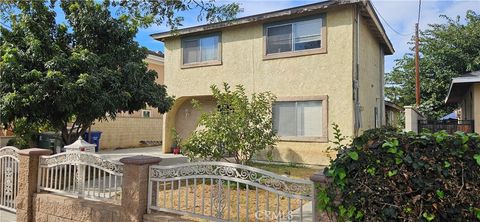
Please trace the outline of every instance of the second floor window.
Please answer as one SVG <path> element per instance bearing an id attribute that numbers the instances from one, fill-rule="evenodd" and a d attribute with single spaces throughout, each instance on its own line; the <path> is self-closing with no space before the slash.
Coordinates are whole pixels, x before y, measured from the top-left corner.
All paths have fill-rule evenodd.
<path id="1" fill-rule="evenodd" d="M 298 51 L 312 49 L 317 49 L 322 47 L 322 18 L 313 19 L 295 22 L 272 25 L 266 27 L 266 54 L 272 54 L 277 53 Z"/>
<path id="2" fill-rule="evenodd" d="M 208 62 L 213 61 L 220 61 L 219 48 L 220 39 L 219 35 L 208 35 L 210 36 L 195 37 L 183 39 L 182 45 L 183 49 L 183 63 L 184 65 L 200 63 Z"/>

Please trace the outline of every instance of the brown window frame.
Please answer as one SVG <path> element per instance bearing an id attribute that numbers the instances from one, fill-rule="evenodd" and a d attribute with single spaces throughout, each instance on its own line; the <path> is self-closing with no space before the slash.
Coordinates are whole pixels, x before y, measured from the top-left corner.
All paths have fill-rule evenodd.
<path id="1" fill-rule="evenodd" d="M 322 124 L 322 135 L 320 136 L 309 137 L 303 136 L 278 136 L 279 141 L 303 142 L 318 142 L 325 143 L 329 141 L 328 138 L 328 95 L 319 95 L 317 96 L 300 96 L 278 97 L 276 102 L 292 102 L 315 101 L 321 101 L 322 107 L 322 122 L 319 124 Z M 273 114 L 273 103 L 272 105 L 272 116 Z M 273 119 L 272 122 L 273 125 Z"/>
<path id="2" fill-rule="evenodd" d="M 326 23 L 327 25 L 326 13 L 321 13 L 323 14 L 303 18 L 299 19 L 282 21 L 278 22 L 265 24 L 263 28 L 263 60 L 266 60 L 284 58 L 302 56 L 318 54 L 323 54 L 327 53 L 327 32 Z M 321 18 L 322 24 L 321 29 L 321 33 L 320 48 L 301 50 L 295 51 L 293 42 L 292 44 L 292 51 L 267 54 L 267 34 L 268 28 L 289 24 L 293 24 L 299 22 L 313 20 Z"/>
<path id="3" fill-rule="evenodd" d="M 152 117 L 151 113 L 152 114 L 151 110 L 142 110 L 142 118 L 151 118 Z M 148 116 L 145 116 L 145 113 L 148 112 Z"/>
<path id="4" fill-rule="evenodd" d="M 186 68 L 190 68 L 208 66 L 222 65 L 222 33 L 220 32 L 214 32 L 216 33 L 211 33 L 199 35 L 185 37 L 180 40 L 181 42 L 181 55 L 180 64 L 182 69 Z M 213 36 L 217 36 L 218 38 L 218 59 L 216 60 L 212 60 L 200 62 L 187 63 L 186 65 L 184 62 L 184 42 L 190 40 L 202 39 L 203 38 L 211 37 Z"/>

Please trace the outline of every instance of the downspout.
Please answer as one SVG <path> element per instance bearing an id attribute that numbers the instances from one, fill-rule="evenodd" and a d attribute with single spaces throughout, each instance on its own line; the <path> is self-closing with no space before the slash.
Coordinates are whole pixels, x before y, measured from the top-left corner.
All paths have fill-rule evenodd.
<path id="1" fill-rule="evenodd" d="M 386 125 L 386 121 L 385 105 L 385 71 L 384 58 L 385 56 L 384 51 L 382 47 L 380 47 L 380 59 L 379 64 L 380 78 L 379 76 L 380 82 L 379 88 L 380 90 L 380 105 L 379 109 L 380 111 L 379 118 L 380 116 L 380 124 L 381 126 L 385 126 Z"/>
<path id="2" fill-rule="evenodd" d="M 361 113 L 360 106 L 359 89 L 360 85 L 359 78 L 359 63 L 360 57 L 359 53 L 360 39 L 360 7 L 362 7 L 358 5 L 357 4 L 355 14 L 356 12 L 355 21 L 355 30 L 354 34 L 355 38 L 354 45 L 355 43 L 354 65 L 355 63 L 354 70 L 355 68 L 354 75 L 353 85 L 354 97 L 354 132 L 354 136 L 358 136 L 359 132 L 359 130 L 361 127 Z"/>

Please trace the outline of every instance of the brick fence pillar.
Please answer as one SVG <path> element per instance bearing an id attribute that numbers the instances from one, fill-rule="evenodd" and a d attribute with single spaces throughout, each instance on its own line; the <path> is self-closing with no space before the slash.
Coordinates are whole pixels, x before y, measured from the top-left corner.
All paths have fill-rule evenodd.
<path id="1" fill-rule="evenodd" d="M 124 164 L 122 191 L 122 197 L 121 204 L 127 221 L 136 222 L 143 222 L 143 216 L 147 211 L 148 188 L 149 170 L 149 165 L 157 164 L 162 160 L 158 157 L 146 156 L 134 156 L 123 158 L 119 161 Z"/>
<path id="2" fill-rule="evenodd" d="M 312 204 L 313 204 L 314 216 L 313 221 L 315 222 L 330 221 L 326 219 L 328 219 L 328 215 L 324 212 L 320 211 L 316 206 L 318 202 L 318 196 L 319 188 L 328 186 L 327 185 L 328 181 L 327 179 L 322 172 L 318 172 L 313 175 L 310 178 L 311 181 L 314 182 L 314 194 Z"/>
<path id="3" fill-rule="evenodd" d="M 38 172 L 39 162 L 39 157 L 43 155 L 50 155 L 53 151 L 45 149 L 32 148 L 18 151 L 19 155 L 20 155 L 19 160 L 18 193 L 16 198 L 17 222 L 34 222 L 33 194 L 37 192 Z"/>

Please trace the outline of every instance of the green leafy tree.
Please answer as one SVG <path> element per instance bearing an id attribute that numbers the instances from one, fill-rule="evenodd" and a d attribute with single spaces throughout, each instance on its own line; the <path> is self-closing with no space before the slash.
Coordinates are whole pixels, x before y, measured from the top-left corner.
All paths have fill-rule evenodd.
<path id="1" fill-rule="evenodd" d="M 465 21 L 461 21 L 460 17 L 454 19 L 442 16 L 446 21 L 444 24 L 432 24 L 425 30 L 420 33 L 420 46 L 419 50 L 421 54 L 420 65 L 421 93 L 421 101 L 420 110 L 428 117 L 434 119 L 445 115 L 453 111 L 457 107 L 445 104 L 444 101 L 448 93 L 450 83 L 452 78 L 473 71 L 480 70 L 480 15 L 473 11 L 468 11 L 465 17 Z M 398 59 L 392 72 L 388 74 L 386 78 L 387 82 L 386 95 L 389 100 L 402 106 L 415 104 L 415 66 L 413 55 L 409 53 Z"/>
<path id="2" fill-rule="evenodd" d="M 174 29 L 179 28 L 184 20 L 182 13 L 194 10 L 198 13 L 197 20 L 201 21 L 205 20 L 209 23 L 224 21 L 233 19 L 239 12 L 243 11 L 238 3 L 234 2 L 218 4 L 213 0 L 170 0 L 166 1 L 162 0 L 151 1 L 137 0 L 104 0 L 103 4 L 109 6 L 110 10 L 114 11 L 123 18 L 129 20 L 134 25 L 142 27 L 147 27 L 153 24 L 165 24 Z M 2 0 L 0 3 L 0 18 L 6 21 L 11 19 L 9 15 L 15 11 L 17 7 L 24 0 Z M 50 0 L 52 7 L 57 1 L 66 2 L 71 2 L 71 0 Z"/>
<path id="3" fill-rule="evenodd" d="M 234 2 L 226 4 L 216 4 L 215 0 L 173 0 L 163 1 L 159 0 L 155 1 L 129 0 L 113 0 L 112 2 L 114 6 L 118 6 L 120 12 L 122 12 L 131 18 L 133 23 L 143 26 L 147 26 L 151 24 L 165 24 L 175 29 L 179 26 L 181 26 L 184 19 L 180 12 L 195 10 L 198 10 L 197 20 L 201 21 L 205 20 L 209 23 L 224 21 L 234 19 L 237 13 L 242 11 L 239 4 Z"/>
<path id="4" fill-rule="evenodd" d="M 200 158 L 217 161 L 223 159 L 229 162 L 229 157 L 233 157 L 236 163 L 245 164 L 249 163 L 256 153 L 273 148 L 276 142 L 277 137 L 273 129 L 272 118 L 272 111 L 271 106 L 275 100 L 275 96 L 269 92 L 255 93 L 249 98 L 246 94 L 243 86 L 237 85 L 234 90 L 231 90 L 229 85 L 224 82 L 223 89 L 220 89 L 216 86 L 211 86 L 212 93 L 217 105 L 217 109 L 211 112 L 206 112 L 202 114 L 199 120 L 199 129 L 195 131 L 183 146 L 183 153 L 190 157 L 191 159 Z"/>
<path id="5" fill-rule="evenodd" d="M 10 15 L 10 29 L 0 28 L 0 119 L 3 124 L 7 124 L 17 119 L 25 120 L 25 124 L 40 125 L 47 124 L 61 132 L 64 143 L 68 144 L 84 133 L 95 120 L 105 120 L 116 117 L 117 112 L 132 112 L 147 106 L 156 107 L 161 112 L 167 112 L 174 100 L 167 95 L 165 86 L 156 84 L 157 72 L 148 69 L 144 61 L 148 51 L 133 40 L 139 27 L 124 16 L 116 17 L 111 15 L 108 0 L 102 4 L 91 1 L 77 0 L 61 1 L 59 5 L 65 14 L 66 23 L 56 24 L 54 7 L 55 1 L 50 6 L 47 1 L 33 0 L 8 1 L 17 8 Z M 72 122 L 74 127 L 70 127 Z"/>

